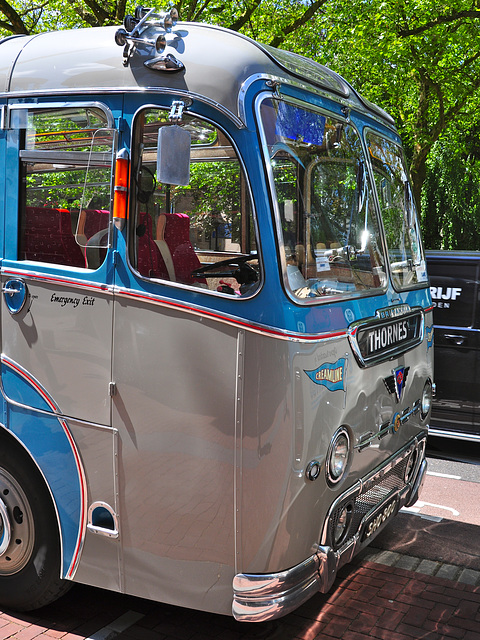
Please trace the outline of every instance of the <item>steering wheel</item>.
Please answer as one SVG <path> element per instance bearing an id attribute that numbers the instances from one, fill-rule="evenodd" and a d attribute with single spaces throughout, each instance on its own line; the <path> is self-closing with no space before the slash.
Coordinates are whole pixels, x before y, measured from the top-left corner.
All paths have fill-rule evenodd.
<path id="1" fill-rule="evenodd" d="M 214 270 L 219 267 L 228 266 L 238 266 L 249 261 L 257 258 L 257 254 L 248 254 L 248 255 L 237 257 L 239 256 L 233 256 L 229 258 L 216 262 L 210 263 L 199 268 L 194 270 L 191 274 L 195 276 L 198 275 L 205 275 L 206 272 Z M 213 274 L 210 276 L 205 277 L 217 277 L 219 274 Z M 227 275 L 230 275 L 230 271 Z"/>
<path id="2" fill-rule="evenodd" d="M 257 254 L 249 254 L 244 256 L 234 256 L 220 261 L 205 265 L 191 272 L 193 277 L 201 276 L 214 278 L 223 277 L 234 277 L 239 284 L 255 283 L 258 279 L 258 275 L 255 269 L 246 263 L 250 260 L 257 259 Z M 229 271 L 223 272 L 216 271 L 216 269 L 226 266 L 230 266 L 233 268 Z M 207 272 L 215 271 L 215 273 L 210 274 Z"/>

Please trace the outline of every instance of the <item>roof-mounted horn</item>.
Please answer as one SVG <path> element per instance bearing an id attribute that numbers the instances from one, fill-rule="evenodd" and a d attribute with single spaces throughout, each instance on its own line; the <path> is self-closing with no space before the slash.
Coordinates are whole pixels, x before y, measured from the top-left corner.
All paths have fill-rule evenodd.
<path id="1" fill-rule="evenodd" d="M 124 20 L 124 27 L 118 29 L 115 34 L 115 41 L 117 45 L 124 47 L 123 58 L 123 65 L 127 66 L 132 55 L 139 46 L 154 48 L 158 56 L 143 63 L 149 68 L 162 71 L 179 71 L 185 66 L 171 54 L 162 55 L 167 44 L 165 34 L 170 32 L 178 20 L 178 12 L 176 8 L 160 13 L 156 13 L 155 9 L 138 6 L 135 10 L 135 16 L 127 15 Z M 162 30 L 154 40 L 144 36 L 145 31 L 150 27 L 155 27 Z"/>

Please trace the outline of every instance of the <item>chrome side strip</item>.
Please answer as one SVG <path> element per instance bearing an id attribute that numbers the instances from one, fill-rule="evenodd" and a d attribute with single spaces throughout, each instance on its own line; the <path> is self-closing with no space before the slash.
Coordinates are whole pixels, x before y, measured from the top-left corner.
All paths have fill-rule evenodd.
<path id="1" fill-rule="evenodd" d="M 429 426 L 428 433 L 432 436 L 450 438 L 465 441 L 476 442 L 480 442 L 480 433 L 470 433 L 463 431 L 453 431 L 446 429 L 434 427 Z"/>

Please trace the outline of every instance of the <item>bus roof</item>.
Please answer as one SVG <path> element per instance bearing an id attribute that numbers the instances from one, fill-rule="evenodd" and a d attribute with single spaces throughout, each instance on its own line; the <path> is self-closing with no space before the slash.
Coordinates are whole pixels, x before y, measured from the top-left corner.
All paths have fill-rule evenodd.
<path id="1" fill-rule="evenodd" d="M 347 105 L 374 114 L 391 127 L 393 120 L 383 110 L 362 99 L 345 80 L 329 69 L 307 58 L 259 44 L 247 37 L 220 27 L 196 23 L 179 23 L 171 31 L 165 32 L 156 24 L 148 24 L 138 41 L 125 47 L 130 49 L 128 56 L 116 38 L 118 27 L 105 27 L 57 31 L 28 36 L 14 36 L 0 40 L 0 96 L 28 96 L 76 94 L 82 92 L 138 91 L 146 88 L 156 90 L 166 89 L 200 96 L 220 106 L 242 121 L 242 113 L 240 96 L 251 80 L 260 76 L 283 82 L 297 82 L 309 89 L 336 96 Z M 172 72 L 161 68 L 166 56 L 181 68 Z M 159 54 L 155 46 L 158 36 L 165 35 L 165 49 Z"/>

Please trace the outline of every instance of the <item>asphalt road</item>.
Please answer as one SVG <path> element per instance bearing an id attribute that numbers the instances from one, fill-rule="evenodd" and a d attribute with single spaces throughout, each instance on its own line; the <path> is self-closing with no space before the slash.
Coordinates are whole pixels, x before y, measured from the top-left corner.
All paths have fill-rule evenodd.
<path id="1" fill-rule="evenodd" d="M 448 439 L 431 438 L 427 449 L 428 471 L 423 489 L 417 503 L 408 509 L 403 509 L 385 530 L 373 541 L 372 546 L 418 557 L 465 567 L 480 571 L 480 537 L 479 533 L 480 519 L 480 446 L 470 443 L 461 443 Z"/>

